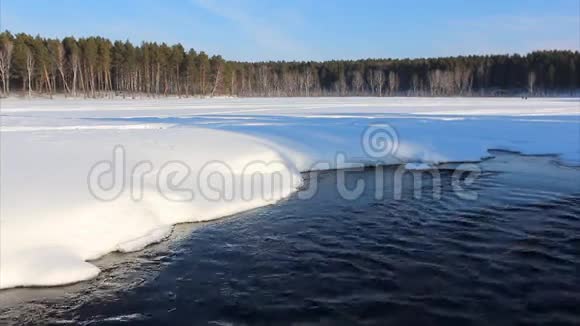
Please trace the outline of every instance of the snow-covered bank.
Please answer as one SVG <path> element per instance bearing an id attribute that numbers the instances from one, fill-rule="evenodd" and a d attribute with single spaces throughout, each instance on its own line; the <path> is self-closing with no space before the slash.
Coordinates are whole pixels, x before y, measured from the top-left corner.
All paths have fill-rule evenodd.
<path id="1" fill-rule="evenodd" d="M 393 155 L 377 159 L 385 163 L 418 162 L 430 163 L 481 159 L 491 147 L 515 150 L 530 154 L 556 153 L 572 164 L 580 162 L 580 102 L 575 99 L 485 99 L 335 98 L 285 99 L 178 99 L 131 101 L 57 100 L 1 100 L 1 135 L 0 288 L 35 285 L 57 285 L 92 278 L 100 271 L 87 261 L 112 251 L 132 251 L 164 238 L 175 223 L 209 220 L 274 202 L 288 195 L 298 187 L 301 181 L 299 172 L 312 169 L 315 163 L 323 163 L 319 168 L 344 167 L 352 163 L 377 161 L 361 144 L 361 138 L 369 126 L 392 128 L 399 143 Z M 269 182 L 255 184 L 251 178 L 258 170 Z M 224 189 L 236 189 L 225 196 L 217 190 L 216 180 Z M 159 180 L 168 164 L 174 164 L 172 171 Z M 336 161 L 337 152 L 344 155 L 345 161 Z M 114 164 L 119 154 L 123 157 L 123 164 Z M 95 193 L 94 182 L 104 183 Z M 249 193 L 242 185 L 251 183 Z M 232 178 L 215 179 L 218 174 Z M 202 183 L 199 178 L 214 181 Z M 109 195 L 115 200 L 102 200 Z"/>
<path id="2" fill-rule="evenodd" d="M 269 165 L 261 171 L 267 176 L 279 172 L 293 176 L 292 183 L 274 185 L 265 191 L 272 192 L 271 197 L 261 196 L 242 198 L 243 193 L 235 191 L 230 199 L 210 200 L 201 191 L 211 192 L 207 184 L 204 189 L 197 189 L 196 171 L 203 171 L 205 164 L 212 161 L 227 162 L 232 169 L 231 183 L 239 181 L 246 172 L 241 170 L 256 160 L 267 162 L 284 162 L 277 152 L 252 137 L 227 132 L 192 128 L 173 128 L 169 129 L 125 129 L 62 131 L 48 130 L 2 133 L 2 204 L 0 284 L 3 288 L 24 285 L 56 285 L 89 278 L 97 274 L 98 270 L 85 260 L 94 259 L 114 250 L 127 251 L 140 248 L 165 236 L 167 227 L 177 223 L 209 220 L 271 203 L 292 193 L 299 184 L 300 177 L 296 171 L 287 169 L 285 164 Z M 104 188 L 94 190 L 89 186 L 90 168 L 103 159 L 117 165 L 110 171 L 106 165 L 95 176 L 103 178 Z M 170 173 L 183 173 L 186 183 L 173 182 Z M 124 160 L 119 156 L 113 158 L 113 147 L 122 144 Z M 151 170 L 141 181 L 136 168 L 144 171 Z M 167 170 L 167 179 L 159 182 L 156 178 L 164 174 L 163 169 Z M 172 162 L 179 162 L 173 169 L 166 169 Z M 209 166 L 206 173 L 215 172 L 216 167 Z"/>

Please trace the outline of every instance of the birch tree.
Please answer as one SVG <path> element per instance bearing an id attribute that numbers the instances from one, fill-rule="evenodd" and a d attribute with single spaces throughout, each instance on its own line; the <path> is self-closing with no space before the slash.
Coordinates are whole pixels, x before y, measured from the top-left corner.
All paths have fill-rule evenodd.
<path id="1" fill-rule="evenodd" d="M 388 77 L 388 82 L 389 92 L 391 96 L 395 95 L 399 88 L 399 79 L 398 74 L 393 71 L 390 71 Z"/>
<path id="2" fill-rule="evenodd" d="M 528 74 L 528 91 L 530 95 L 533 95 L 534 93 L 534 87 L 536 80 L 536 75 L 534 71 L 530 71 Z"/>
<path id="3" fill-rule="evenodd" d="M 14 49 L 14 43 L 10 34 L 6 33 L 2 33 L 0 36 L 0 77 L 2 81 L 2 91 L 4 96 L 8 96 L 10 89 L 10 73 L 12 58 L 12 53 Z"/>

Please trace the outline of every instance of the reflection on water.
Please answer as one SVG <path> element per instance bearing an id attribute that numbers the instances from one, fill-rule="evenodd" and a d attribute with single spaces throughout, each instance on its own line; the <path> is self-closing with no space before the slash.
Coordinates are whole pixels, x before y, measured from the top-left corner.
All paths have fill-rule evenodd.
<path id="1" fill-rule="evenodd" d="M 362 197 L 355 201 L 342 200 L 336 189 L 336 170 L 318 174 L 319 191 L 311 200 L 299 200 L 296 195 L 275 205 L 258 209 L 210 223 L 178 225 L 169 240 L 133 254 L 110 254 L 95 263 L 104 270 L 97 279 L 65 287 L 42 289 L 14 289 L 0 292 L 0 318 L 6 322 L 22 324 L 31 323 L 114 324 L 127 322 L 156 325 L 162 323 L 196 324 L 281 323 L 348 323 L 363 322 L 371 324 L 457 322 L 478 324 L 503 323 L 580 323 L 580 170 L 562 166 L 551 156 L 522 156 L 507 152 L 493 152 L 494 158 L 481 162 L 483 173 L 468 189 L 478 192 L 476 201 L 461 200 L 453 191 L 450 171 L 442 171 L 441 199 L 433 199 L 430 173 L 425 172 L 421 199 L 414 199 L 411 175 L 406 173 L 402 200 L 394 200 L 392 179 L 395 168 L 384 168 L 384 185 L 375 183 L 376 169 L 347 173 L 349 185 L 362 179 L 368 184 Z M 377 185 L 385 192 L 382 199 L 375 199 Z"/>

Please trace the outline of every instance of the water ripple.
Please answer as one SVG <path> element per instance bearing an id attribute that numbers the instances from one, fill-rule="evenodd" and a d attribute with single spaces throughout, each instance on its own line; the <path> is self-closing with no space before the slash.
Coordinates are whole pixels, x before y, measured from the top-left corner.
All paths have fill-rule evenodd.
<path id="1" fill-rule="evenodd" d="M 456 197 L 452 191 L 448 174 L 444 174 L 442 197 L 439 201 L 427 195 L 418 200 L 406 195 L 400 200 L 374 198 L 374 191 L 369 191 L 355 202 L 340 199 L 336 191 L 333 172 L 321 176 L 319 194 L 311 200 L 301 201 L 295 197 L 281 203 L 201 226 L 180 226 L 182 236 L 167 243 L 154 246 L 141 253 L 108 263 L 99 262 L 107 271 L 94 281 L 68 290 L 67 299 L 26 300 L 24 305 L 2 310 L 4 321 L 21 324 L 32 324 L 39 320 L 55 323 L 102 325 L 125 323 L 140 324 L 201 324 L 220 325 L 243 324 L 439 324 L 456 323 L 481 325 L 498 324 L 580 324 L 580 192 L 547 188 L 521 182 L 521 178 L 503 173 L 486 173 L 478 184 L 480 200 L 467 202 Z M 372 170 L 350 174 L 350 178 L 361 178 L 372 183 Z M 16 289 L 12 296 L 23 295 Z"/>

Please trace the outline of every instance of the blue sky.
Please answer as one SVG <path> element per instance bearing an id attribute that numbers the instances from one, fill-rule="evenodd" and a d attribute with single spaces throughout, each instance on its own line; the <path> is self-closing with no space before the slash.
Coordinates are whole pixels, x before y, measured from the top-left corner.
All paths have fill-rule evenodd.
<path id="1" fill-rule="evenodd" d="M 15 32 L 24 32 L 52 37 L 100 35 L 112 39 L 130 40 L 138 44 L 144 40 L 177 43 L 213 54 L 222 54 L 226 59 L 250 61 L 271 60 L 318 60 L 337 59 L 426 57 L 489 53 L 524 53 L 536 49 L 580 49 L 580 0 L 466 0 L 408 1 L 386 0 L 168 0 L 0 0 L 0 27 Z"/>

